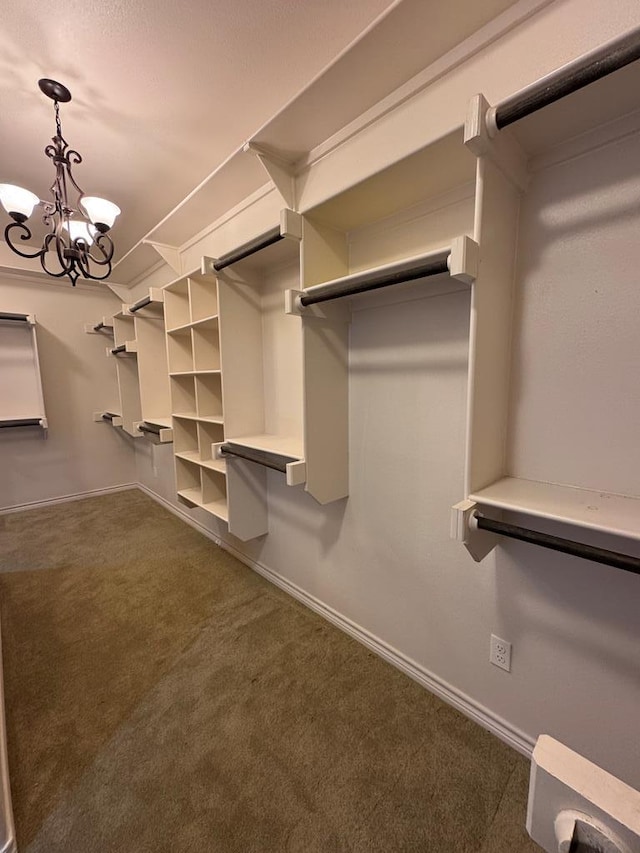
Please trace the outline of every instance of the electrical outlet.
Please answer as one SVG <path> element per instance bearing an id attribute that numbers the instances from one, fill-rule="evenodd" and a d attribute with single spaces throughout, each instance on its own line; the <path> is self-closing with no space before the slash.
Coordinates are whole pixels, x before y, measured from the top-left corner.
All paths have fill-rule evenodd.
<path id="1" fill-rule="evenodd" d="M 511 643 L 500 638 L 492 634 L 490 644 L 490 655 L 489 659 L 491 663 L 509 672 L 511 671 Z"/>

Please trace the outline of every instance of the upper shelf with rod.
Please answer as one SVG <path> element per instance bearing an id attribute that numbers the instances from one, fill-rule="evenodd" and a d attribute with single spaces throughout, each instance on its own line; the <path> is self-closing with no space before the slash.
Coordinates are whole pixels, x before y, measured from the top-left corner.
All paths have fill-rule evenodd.
<path id="1" fill-rule="evenodd" d="M 12 312 L 0 312 L 0 427 L 5 428 L 20 428 L 37 426 L 43 429 L 42 435 L 46 437 L 48 424 L 45 411 L 36 333 L 36 320 L 34 315 Z"/>
<path id="2" fill-rule="evenodd" d="M 471 341 L 465 501 L 454 507 L 452 531 L 479 560 L 509 531 L 499 529 L 502 512 L 527 516 L 532 527 L 520 525 L 520 539 L 551 548 L 544 540 L 548 523 L 566 525 L 566 540 L 577 547 L 564 552 L 585 556 L 603 534 L 619 538 L 632 562 L 640 540 L 640 458 L 637 453 L 637 424 L 640 419 L 640 401 L 627 368 L 637 357 L 636 317 L 640 314 L 640 295 L 635 285 L 640 259 L 637 237 L 640 221 L 637 137 L 640 127 L 637 93 L 640 83 L 640 27 L 545 77 L 492 108 L 480 94 L 470 104 L 465 141 L 478 158 L 485 188 L 480 208 L 497 239 L 483 249 L 481 265 L 489 263 L 496 270 L 489 288 L 477 292 Z"/>

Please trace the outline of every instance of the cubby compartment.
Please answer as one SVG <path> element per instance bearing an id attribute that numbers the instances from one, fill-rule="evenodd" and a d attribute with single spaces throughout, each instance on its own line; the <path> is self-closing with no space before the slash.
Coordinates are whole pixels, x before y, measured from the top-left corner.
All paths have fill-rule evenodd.
<path id="1" fill-rule="evenodd" d="M 197 425 L 199 453 L 199 460 L 203 466 L 225 473 L 226 467 L 226 462 L 222 459 L 217 459 L 213 456 L 212 449 L 212 445 L 221 443 L 224 439 L 223 427 L 221 424 L 199 421 Z"/>
<path id="2" fill-rule="evenodd" d="M 202 491 L 202 507 L 206 510 L 224 521 L 228 521 L 227 497 L 226 488 L 226 479 L 223 473 L 203 467 L 200 471 L 201 475 Z"/>
<path id="3" fill-rule="evenodd" d="M 196 396 L 194 380 L 194 376 L 171 376 L 172 413 L 174 417 L 180 416 L 193 418 L 197 418 Z"/>
<path id="4" fill-rule="evenodd" d="M 216 281 L 207 278 L 192 276 L 188 280 L 189 287 L 191 318 L 193 325 L 218 315 L 217 286 Z"/>
<path id="5" fill-rule="evenodd" d="M 188 280 L 184 279 L 180 279 L 170 284 L 164 289 L 165 311 L 165 321 L 167 330 L 177 329 L 190 323 L 191 318 L 190 314 Z"/>
<path id="6" fill-rule="evenodd" d="M 218 370 L 220 369 L 220 349 L 217 318 L 201 321 L 193 326 L 192 333 L 193 357 L 193 368 L 196 372 Z"/>
<path id="7" fill-rule="evenodd" d="M 177 456 L 192 461 L 198 461 L 199 457 L 199 451 L 197 422 L 193 420 L 174 417 L 173 421 L 174 441 L 174 451 Z"/>
<path id="8" fill-rule="evenodd" d="M 198 506 L 202 506 L 202 487 L 201 482 L 200 469 L 198 465 L 176 456 L 175 461 L 176 482 L 177 494 L 181 499 L 191 505 Z"/>
<path id="9" fill-rule="evenodd" d="M 222 393 L 221 384 L 221 377 L 220 373 L 201 374 L 195 377 L 195 388 L 198 418 L 207 419 L 212 419 L 218 422 L 222 423 L 223 413 Z"/>
<path id="10" fill-rule="evenodd" d="M 169 331 L 167 335 L 167 352 L 169 371 L 170 374 L 188 373 L 193 372 L 194 367 L 191 330 L 189 328 L 174 332 Z"/>

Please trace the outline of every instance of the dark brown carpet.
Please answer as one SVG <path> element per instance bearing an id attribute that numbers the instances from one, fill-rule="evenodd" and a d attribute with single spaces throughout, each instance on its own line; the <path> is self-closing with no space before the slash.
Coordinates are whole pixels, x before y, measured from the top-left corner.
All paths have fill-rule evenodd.
<path id="1" fill-rule="evenodd" d="M 141 493 L 132 491 L 0 517 L 0 575 L 9 755 L 15 818 L 21 853 L 196 852 L 431 851 L 495 853 L 538 851 L 524 831 L 528 763 L 515 752 L 277 589 Z"/>

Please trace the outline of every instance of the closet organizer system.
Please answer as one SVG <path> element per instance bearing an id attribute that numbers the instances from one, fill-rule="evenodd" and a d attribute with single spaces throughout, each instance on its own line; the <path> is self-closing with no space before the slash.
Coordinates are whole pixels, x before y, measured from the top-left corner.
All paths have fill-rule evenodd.
<path id="1" fill-rule="evenodd" d="M 123 304 L 121 310 L 111 318 L 103 318 L 97 323 L 84 326 L 88 334 L 101 334 L 112 341 L 106 349 L 107 356 L 115 359 L 119 397 L 118 411 L 108 410 L 94 413 L 94 421 L 103 421 L 121 429 L 132 437 L 149 436 L 154 443 L 166 443 L 172 440 L 170 399 L 164 324 L 164 292 L 157 288 L 150 288 L 149 295 L 130 305 Z"/>
<path id="2" fill-rule="evenodd" d="M 136 435 L 145 424 L 173 442 L 179 500 L 204 509 L 226 522 L 232 534 L 246 540 L 268 532 L 266 469 L 281 471 L 289 485 L 302 485 L 322 505 L 348 494 L 348 331 L 352 302 L 379 298 L 364 292 L 393 287 L 395 300 L 471 287 L 470 345 L 465 480 L 466 499 L 452 509 L 452 533 L 479 561 L 506 535 L 638 572 L 640 457 L 635 450 L 640 407 L 631 367 L 637 360 L 635 320 L 640 308 L 640 289 L 633 286 L 639 266 L 640 182 L 637 153 L 640 34 L 637 30 L 576 61 L 492 108 L 481 95 L 473 98 L 462 138 L 461 128 L 302 215 L 288 209 L 257 238 L 219 259 L 204 258 L 199 269 L 174 281 L 114 318 L 114 354 L 118 359 L 122 412 L 101 414 Z M 154 408 L 147 402 L 139 322 L 154 320 Z M 512 514 L 555 526 L 566 538 L 513 522 Z M 139 391 L 125 368 L 137 348 Z M 167 385 L 162 379 L 162 307 L 166 335 Z M 622 544 L 603 551 L 603 536 Z M 122 390 L 131 379 L 131 396 Z"/>
<path id="3" fill-rule="evenodd" d="M 200 271 L 178 279 L 165 288 L 165 311 L 178 497 L 187 505 L 199 506 L 228 523 L 229 531 L 244 541 L 268 533 L 266 469 L 282 472 L 289 486 L 302 485 L 322 505 L 348 495 L 348 327 L 351 313 L 340 298 L 419 278 L 445 275 L 470 280 L 475 256 L 472 242 L 465 235 L 446 248 L 350 275 L 346 234 L 285 209 L 278 225 L 220 259 L 204 258 Z"/>
<path id="4" fill-rule="evenodd" d="M 638 450 L 640 399 L 637 386 L 640 244 L 640 159 L 637 139 L 640 132 L 640 29 L 564 67 L 492 108 L 481 95 L 472 100 L 465 128 L 465 145 L 477 156 L 480 197 L 475 233 L 481 248 L 479 280 L 472 303 L 466 478 L 467 499 L 453 508 L 452 535 L 464 543 L 478 561 L 506 536 L 640 574 L 640 454 Z"/>
<path id="5" fill-rule="evenodd" d="M 46 437 L 47 430 L 36 334 L 36 320 L 34 315 L 5 312 L 0 312 L 0 361 L 4 368 L 1 372 L 0 399 L 0 428 L 7 429 L 34 427 L 40 428 L 42 437 Z"/>

